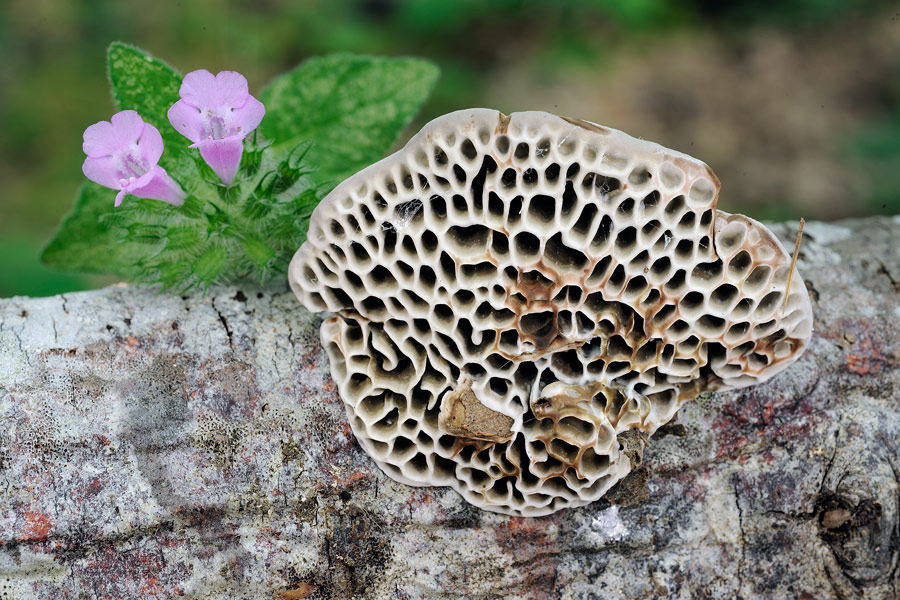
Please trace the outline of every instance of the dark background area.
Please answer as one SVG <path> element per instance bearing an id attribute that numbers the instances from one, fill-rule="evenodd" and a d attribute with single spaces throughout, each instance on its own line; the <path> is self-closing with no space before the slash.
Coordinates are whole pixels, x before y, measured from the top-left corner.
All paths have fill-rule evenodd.
<path id="1" fill-rule="evenodd" d="M 293 0 L 145 2 L 118 0 L 5 0 L 0 6 L 0 281 L 0 296 L 51 294 L 109 283 L 108 279 L 56 273 L 38 264 L 39 251 L 71 204 L 82 177 L 82 130 L 113 113 L 104 64 L 106 46 L 116 39 L 137 45 L 186 72 L 199 68 L 241 71 L 256 94 L 273 76 L 311 56 L 341 51 L 385 55 L 413 55 L 433 59 L 443 69 L 438 87 L 401 142 L 431 118 L 456 109 L 481 106 L 507 111 L 538 109 L 597 122 L 693 155 L 713 166 L 723 185 L 719 208 L 763 219 L 823 219 L 900 213 L 900 4 L 874 0 L 789 0 L 784 2 L 691 0 L 668 2 L 661 0 Z"/>

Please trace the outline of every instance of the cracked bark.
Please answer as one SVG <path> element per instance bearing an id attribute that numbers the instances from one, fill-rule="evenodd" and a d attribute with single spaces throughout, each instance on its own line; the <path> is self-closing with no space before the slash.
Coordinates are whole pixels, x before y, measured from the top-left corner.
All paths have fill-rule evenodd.
<path id="1" fill-rule="evenodd" d="M 735 505 L 738 515 L 738 526 L 740 534 L 740 558 L 737 567 L 737 595 L 741 596 L 744 578 L 744 570 L 746 565 L 747 537 L 744 526 L 744 516 L 737 485 L 733 485 L 733 489 Z"/>
<path id="2" fill-rule="evenodd" d="M 539 519 L 510 518 L 479 511 L 445 488 L 410 488 L 386 478 L 354 441 L 318 340 L 318 318 L 302 310 L 286 288 L 219 288 L 180 299 L 125 285 L 57 298 L 0 300 L 0 598 L 274 598 L 304 589 L 313 598 L 734 598 L 897 598 L 900 557 L 900 501 L 897 466 L 900 455 L 900 245 L 900 217 L 807 225 L 798 265 L 814 300 L 815 334 L 808 353 L 786 372 L 761 386 L 727 393 L 705 394 L 681 409 L 677 422 L 650 439 L 641 460 L 648 482 L 616 506 L 606 501 Z M 783 241 L 793 244 L 796 224 L 774 227 Z"/>
<path id="3" fill-rule="evenodd" d="M 221 324 L 225 332 L 228 343 L 232 351 L 234 351 L 232 336 L 232 331 L 228 323 L 227 319 L 216 306 L 214 297 L 210 297 L 210 304 L 216 313 Z M 238 289 L 239 294 L 243 295 L 243 293 Z"/>

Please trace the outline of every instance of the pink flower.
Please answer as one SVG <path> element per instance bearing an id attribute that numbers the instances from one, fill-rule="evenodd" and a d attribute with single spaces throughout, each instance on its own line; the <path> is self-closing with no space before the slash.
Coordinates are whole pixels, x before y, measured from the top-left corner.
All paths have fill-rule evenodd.
<path id="1" fill-rule="evenodd" d="M 257 128 L 265 113 L 265 105 L 249 94 L 247 81 L 241 74 L 231 71 L 223 71 L 214 76 L 206 70 L 199 70 L 186 74 L 179 92 L 181 98 L 168 112 L 169 121 L 176 130 L 193 142 L 192 147 L 198 147 L 203 158 L 226 185 L 231 185 L 237 172 L 242 154 L 244 137 Z"/>
<path id="2" fill-rule="evenodd" d="M 110 122 L 102 121 L 88 127 L 83 134 L 83 150 L 87 156 L 82 168 L 87 178 L 105 187 L 120 190 L 115 199 L 115 206 L 119 206 L 126 193 L 140 197 L 164 201 L 177 206 L 183 203 L 185 194 L 176 182 L 157 164 L 163 150 L 163 143 L 159 130 L 143 121 L 136 111 L 126 110 L 113 115 Z"/>

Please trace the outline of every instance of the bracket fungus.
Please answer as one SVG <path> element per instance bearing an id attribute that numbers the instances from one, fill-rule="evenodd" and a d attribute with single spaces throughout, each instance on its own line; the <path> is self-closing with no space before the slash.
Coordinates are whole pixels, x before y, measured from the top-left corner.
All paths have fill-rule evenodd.
<path id="1" fill-rule="evenodd" d="M 504 113 L 473 108 L 434 119 L 401 150 L 344 181 L 323 200 L 312 215 L 308 238 L 293 258 L 288 275 L 293 290 L 307 309 L 335 313 L 322 323 L 321 334 L 335 380 L 359 443 L 391 478 L 410 485 L 450 485 L 472 504 L 499 513 L 535 516 L 597 500 L 635 467 L 618 436 L 634 430 L 649 435 L 673 417 L 681 404 L 705 390 L 735 388 L 763 381 L 784 369 L 802 353 L 811 336 L 811 304 L 802 279 L 792 272 L 791 258 L 773 234 L 753 219 L 716 210 L 719 183 L 707 165 L 691 157 L 598 125 L 539 112 Z"/>

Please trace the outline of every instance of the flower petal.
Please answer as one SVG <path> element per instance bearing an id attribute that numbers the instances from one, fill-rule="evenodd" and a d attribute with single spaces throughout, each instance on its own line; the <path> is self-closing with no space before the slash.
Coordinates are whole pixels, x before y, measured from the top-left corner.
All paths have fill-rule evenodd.
<path id="1" fill-rule="evenodd" d="M 249 92 L 248 83 L 245 77 L 239 73 L 234 71 L 222 71 L 216 75 L 216 79 L 217 97 L 220 103 L 219 105 L 234 108 L 242 106 L 246 101 L 249 96 Z"/>
<path id="2" fill-rule="evenodd" d="M 182 83 L 179 94 L 182 99 L 191 106 L 203 110 L 238 107 L 243 105 L 249 95 L 247 80 L 243 75 L 233 71 L 224 71 L 215 76 L 205 70 L 198 70 L 187 74 Z"/>
<path id="3" fill-rule="evenodd" d="M 127 193 L 125 190 L 122 190 L 116 195 L 114 205 L 116 207 L 120 206 L 124 198 Z"/>
<path id="4" fill-rule="evenodd" d="M 172 179 L 162 167 L 155 165 L 148 173 L 134 181 L 129 187 L 128 192 L 139 197 L 160 200 L 178 206 L 183 203 L 186 195 L 179 185 Z"/>
<path id="5" fill-rule="evenodd" d="M 169 110 L 167 114 L 169 122 L 179 133 L 193 142 L 197 142 L 201 140 L 204 123 L 203 117 L 199 109 L 190 105 L 184 100 L 178 100 Z"/>
<path id="6" fill-rule="evenodd" d="M 83 135 L 83 151 L 89 157 L 96 157 L 109 156 L 116 148 L 117 138 L 110 122 L 106 121 L 101 121 L 86 128 Z"/>
<path id="7" fill-rule="evenodd" d="M 84 132 L 83 150 L 87 156 L 92 157 L 109 156 L 122 147 L 134 143 L 142 133 L 144 123 L 138 113 L 132 110 L 126 110 L 113 115 L 111 122 L 102 121 L 88 127 Z"/>
<path id="8" fill-rule="evenodd" d="M 105 187 L 118 190 L 122 188 L 120 182 L 121 178 L 117 166 L 116 159 L 110 156 L 92 157 L 89 156 L 84 162 L 82 168 L 84 174 L 88 179 Z"/>
<path id="9" fill-rule="evenodd" d="M 230 185 L 233 181 L 239 167 L 243 148 L 243 138 L 239 136 L 231 136 L 221 140 L 203 140 L 195 145 L 199 147 L 201 155 L 207 163 L 226 185 Z"/>
<path id="10" fill-rule="evenodd" d="M 122 187 L 124 191 L 134 194 L 136 190 L 144 187 L 149 184 L 155 175 L 152 166 L 151 169 L 139 177 L 128 180 Z"/>
<path id="11" fill-rule="evenodd" d="M 123 146 L 132 143 L 138 139 L 143 130 L 144 121 L 136 111 L 132 110 L 125 110 L 113 115 L 111 119 L 112 128 L 114 129 Z"/>
<path id="12" fill-rule="evenodd" d="M 202 109 L 211 106 L 208 100 L 215 97 L 215 75 L 204 69 L 196 70 L 185 75 L 179 90 L 179 97 L 193 107 Z"/>
<path id="13" fill-rule="evenodd" d="M 160 132 L 151 124 L 145 123 L 141 134 L 137 141 L 138 149 L 143 160 L 145 160 L 148 166 L 152 166 L 157 164 L 163 152 L 163 143 Z"/>
<path id="14" fill-rule="evenodd" d="M 243 136 L 247 135 L 256 129 L 259 125 L 265 114 L 265 108 L 264 104 L 252 96 L 248 96 L 247 100 L 241 108 L 236 108 L 231 114 L 230 124 L 231 130 Z"/>

